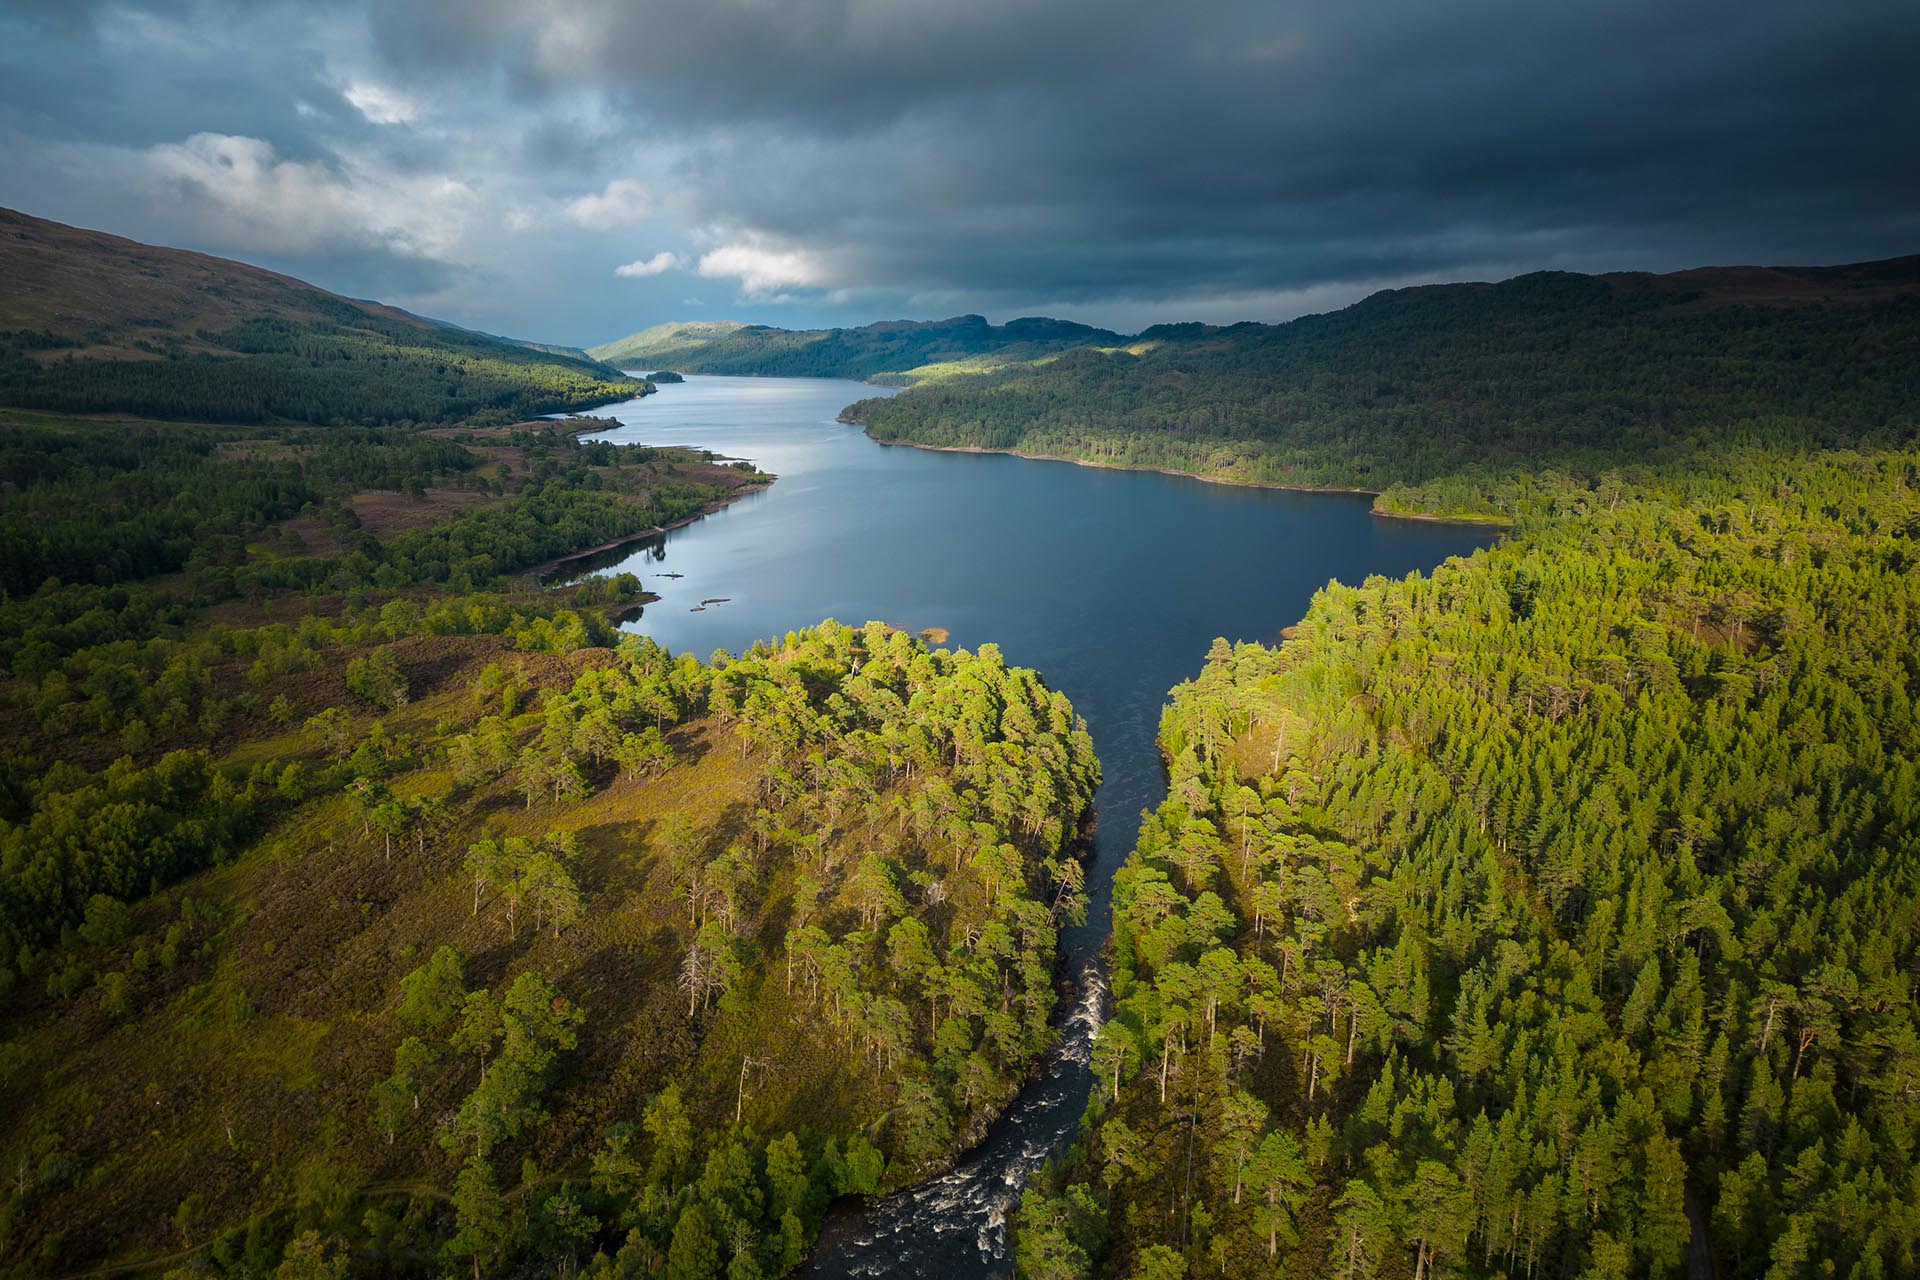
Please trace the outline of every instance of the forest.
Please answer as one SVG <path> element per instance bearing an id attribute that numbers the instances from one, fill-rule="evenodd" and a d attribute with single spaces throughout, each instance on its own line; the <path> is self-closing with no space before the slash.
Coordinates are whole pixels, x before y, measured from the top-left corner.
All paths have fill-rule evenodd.
<path id="1" fill-rule="evenodd" d="M 835 1202 L 921 1182 L 975 1144 L 1057 1041 L 1059 931 L 1084 921 L 1098 759 L 1069 700 L 990 643 L 955 651 L 880 623 L 823 622 L 728 653 L 672 654 L 618 626 L 652 598 L 634 574 L 568 579 L 569 557 L 644 537 L 774 483 L 747 462 L 597 439 L 607 420 L 530 416 L 644 390 L 593 359 L 443 327 L 244 267 L 1 214 L 0 258 L 25 267 L 0 344 L 0 656 L 0 1276 L 312 1277 L 541 1275 L 753 1280 L 793 1270 Z M 1168 793 L 1115 873 L 1108 1007 L 1078 1137 L 1027 1186 L 1012 1222 L 1012 1265 L 1032 1280 L 1399 1276 L 1594 1280 L 1701 1275 L 1868 1280 L 1920 1273 L 1920 560 L 1920 306 L 1898 263 L 1753 279 L 1570 276 L 1404 290 L 1285 325 L 1163 326 L 1130 338 L 1052 321 L 953 321 L 800 332 L 704 323 L 642 333 L 623 365 L 907 381 L 908 392 L 848 410 L 878 440 L 1012 451 L 1244 481 L 1375 490 L 1378 512 L 1506 523 L 1497 546 L 1406 579 L 1328 585 L 1276 644 L 1214 642 L 1162 715 Z M 93 260 L 61 248 L 74 237 L 142 266 L 121 311 L 86 333 L 42 324 L 38 299 Z"/>
<path id="2" fill-rule="evenodd" d="M 231 744 L 8 778 L 17 811 L 0 826 L 7 904 L 33 906 L 7 923 L 20 949 L 6 972 L 6 1144 L 20 1159 L 0 1221 L 14 1266 L 59 1271 L 141 1245 L 150 1256 L 185 1247 L 199 1273 L 250 1275 L 313 1257 L 394 1274 L 589 1267 L 605 1274 L 774 1275 L 799 1259 L 831 1198 L 904 1184 L 951 1156 L 1011 1094 L 1051 1035 L 1054 932 L 1080 913 L 1079 825 L 1099 776 L 1088 739 L 1064 699 L 993 652 L 931 652 L 903 632 L 827 625 L 703 663 L 594 629 L 538 659 L 478 635 L 448 637 L 393 609 L 332 642 L 360 656 L 293 685 L 293 706 Z M 126 1070 L 145 1091 L 98 1090 Z"/>
<path id="3" fill-rule="evenodd" d="M 87 718 L 116 730 L 127 689 L 152 679 L 205 636 L 201 614 L 216 606 L 267 615 L 288 605 L 320 622 L 328 609 L 371 588 L 395 591 L 501 592 L 524 570 L 690 516 L 770 480 L 746 464 L 720 463 L 701 453 L 580 440 L 579 431 L 605 425 L 602 420 L 547 420 L 500 428 L 224 428 L 136 421 L 113 425 L 0 410 L 0 652 L 11 677 L 68 680 L 56 701 L 98 699 Z M 133 675 L 104 675 L 89 664 L 96 653 Z"/>
<path id="4" fill-rule="evenodd" d="M 266 316 L 155 347 L 153 358 L 32 358 L 48 346 L 42 336 L 18 331 L 0 334 L 0 404 L 70 413 L 130 413 L 151 417 L 239 423 L 299 422 L 328 425 L 376 425 L 465 422 L 478 425 L 508 423 L 542 413 L 583 408 L 645 394 L 650 387 L 605 365 L 454 329 L 404 324 L 340 302 L 327 304 L 334 316 L 314 322 Z"/>
<path id="5" fill-rule="evenodd" d="M 990 449 L 1120 466 L 1157 468 L 1243 482 L 1376 491 L 1382 511 L 1511 519 L 1552 496 L 1554 475 L 1592 478 L 1612 469 L 1665 466 L 1729 445 L 1799 451 L 1854 445 L 1896 446 L 1913 438 L 1912 408 L 1920 392 L 1920 292 L 1774 306 L 1736 305 L 1693 291 L 1625 287 L 1618 279 L 1546 271 L 1491 285 L 1442 285 L 1383 292 L 1345 309 L 1276 325 L 1161 325 L 1113 347 L 1086 346 L 1042 360 L 934 372 L 896 396 L 858 401 L 843 415 L 882 442 Z"/>
<path id="6" fill-rule="evenodd" d="M 1697 1229 L 1723 1276 L 1897 1276 L 1920 1270 L 1920 1002 L 1920 454 L 1731 452 L 1626 492 L 1562 483 L 1500 545 L 1421 576 L 1326 587 L 1281 646 L 1216 642 L 1199 675 L 1176 690 L 1160 729 L 1170 788 L 1116 879 L 1112 1013 L 1095 1046 L 1096 1089 L 1076 1151 L 1027 1192 L 1018 1239 L 1020 1274 L 1050 1280 L 1079 1276 L 1678 1276 Z"/>
<path id="7" fill-rule="evenodd" d="M 1100 774 L 1085 730 L 1064 698 L 992 648 L 949 653 L 882 626 L 824 625 L 702 662 L 617 633 L 610 623 L 645 594 L 631 574 L 544 587 L 526 576 L 544 561 L 719 504 L 768 477 L 688 451 L 605 445 L 565 421 L 451 429 L 137 426 L 108 444 L 93 423 L 14 413 L 0 455 L 8 583 L 0 772 L 0 1270 L 54 1276 L 116 1260 L 199 1275 L 500 1273 L 519 1269 L 698 1276 L 778 1275 L 802 1255 L 831 1199 L 915 1181 L 976 1138 L 1052 1040 L 1057 929 L 1081 918 L 1083 824 Z"/>

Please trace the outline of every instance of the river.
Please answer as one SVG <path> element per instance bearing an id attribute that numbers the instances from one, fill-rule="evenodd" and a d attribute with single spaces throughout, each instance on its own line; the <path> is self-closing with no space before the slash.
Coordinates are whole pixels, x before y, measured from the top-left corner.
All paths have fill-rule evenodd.
<path id="1" fill-rule="evenodd" d="M 1489 529 L 1372 517 L 1366 496 L 1304 493 L 1218 485 L 1175 476 L 879 445 L 834 419 L 846 404 L 884 391 L 838 380 L 691 377 L 647 397 L 595 411 L 624 425 L 599 437 L 623 443 L 686 444 L 749 460 L 780 477 L 775 485 L 688 526 L 599 560 L 595 572 L 634 571 L 660 599 L 627 626 L 677 651 L 730 650 L 829 618 L 856 625 L 874 618 L 908 628 L 946 627 L 956 648 L 997 642 L 1010 663 L 1037 668 L 1086 717 L 1104 772 L 1086 923 L 1061 939 L 1082 996 L 1044 1070 L 952 1173 L 830 1219 L 804 1275 L 985 1277 L 1008 1272 L 1004 1220 L 1028 1174 L 1071 1139 L 1089 1090 L 1088 1050 L 1104 993 L 1099 954 L 1108 929 L 1112 873 L 1130 850 L 1139 814 L 1165 795 L 1155 736 L 1169 688 L 1199 670 L 1213 637 L 1274 642 L 1326 582 L 1421 571 L 1489 543 Z"/>

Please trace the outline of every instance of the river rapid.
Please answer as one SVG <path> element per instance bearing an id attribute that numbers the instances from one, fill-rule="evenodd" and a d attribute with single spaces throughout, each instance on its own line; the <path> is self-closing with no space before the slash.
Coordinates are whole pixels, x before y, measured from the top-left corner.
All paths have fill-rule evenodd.
<path id="1" fill-rule="evenodd" d="M 1104 772 L 1086 923 L 1061 935 L 1066 967 L 1078 980 L 1057 1049 L 985 1138 L 950 1173 L 831 1218 L 803 1273 L 814 1277 L 1004 1275 L 1011 1269 L 1004 1223 L 1028 1175 L 1071 1141 L 1090 1089 L 1089 1053 L 1106 994 L 1100 954 L 1109 926 L 1113 872 L 1130 851 L 1139 816 L 1165 796 L 1155 736 L 1169 689 L 1198 670 L 1214 637 L 1274 642 L 1330 578 L 1355 584 L 1373 573 L 1399 577 L 1487 545 L 1497 534 L 1488 528 L 1375 518 L 1364 495 L 1302 493 L 1211 484 L 1183 477 L 877 444 L 835 418 L 845 405 L 885 390 L 838 380 L 691 377 L 647 397 L 595 411 L 623 425 L 598 437 L 621 443 L 695 446 L 754 463 L 779 477 L 777 483 L 697 522 L 575 567 L 575 572 L 635 572 L 660 598 L 626 626 L 678 652 L 730 651 L 831 617 L 854 626 L 874 618 L 910 629 L 945 627 L 955 648 L 996 642 L 1010 663 L 1037 668 L 1086 718 Z"/>

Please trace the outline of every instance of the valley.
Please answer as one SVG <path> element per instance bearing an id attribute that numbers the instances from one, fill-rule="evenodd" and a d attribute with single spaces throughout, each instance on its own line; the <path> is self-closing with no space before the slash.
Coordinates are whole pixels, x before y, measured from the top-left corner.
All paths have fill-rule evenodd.
<path id="1" fill-rule="evenodd" d="M 671 326 L 640 353 L 691 372 L 655 385 L 572 353 L 442 327 L 220 262 L 81 241 L 36 264 L 0 410 L 0 932 L 0 1264 L 8 1273 L 854 1275 L 1674 1274 L 1691 1252 L 1736 1275 L 1834 1258 L 1855 1274 L 1898 1274 L 1920 1244 L 1910 1212 L 1917 831 L 1914 295 L 1902 261 L 1810 272 L 1541 278 L 1406 291 L 1282 326 L 1175 326 L 1130 337 L 1045 321 L 808 331 Z M 138 261 L 154 274 L 145 313 L 62 319 L 45 302 Z"/>

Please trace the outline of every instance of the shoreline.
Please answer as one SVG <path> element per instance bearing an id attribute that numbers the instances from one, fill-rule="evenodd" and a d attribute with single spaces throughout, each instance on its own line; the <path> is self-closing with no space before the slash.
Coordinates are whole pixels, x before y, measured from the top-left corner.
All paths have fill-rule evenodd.
<path id="1" fill-rule="evenodd" d="M 1511 533 L 1516 523 L 1514 519 L 1489 516 L 1472 516 L 1388 511 L 1375 508 L 1369 513 L 1378 518 L 1459 525 L 1492 529 Z"/>
<path id="2" fill-rule="evenodd" d="M 746 497 L 767 490 L 777 477 L 770 477 L 766 480 L 748 482 L 690 515 L 661 525 L 652 526 L 604 543 L 554 558 L 527 571 L 539 585 L 545 586 L 560 568 L 572 562 L 605 553 L 685 527 Z"/>
<path id="3" fill-rule="evenodd" d="M 1314 494 L 1364 496 L 1376 499 L 1384 492 L 1356 487 L 1316 486 L 1210 476 L 1158 466 L 1138 466 L 1063 456 L 977 446 L 943 446 L 903 440 L 881 440 L 868 435 L 875 443 L 885 447 L 901 447 L 938 452 L 1017 457 L 1025 460 L 1063 463 L 1095 469 L 1159 474 L 1215 485 Z M 1370 514 L 1378 518 L 1465 525 L 1510 530 L 1514 527 L 1514 520 L 1493 516 L 1468 516 L 1387 511 L 1370 506 Z M 845 424 L 859 426 L 865 433 L 865 425 L 850 419 L 841 419 Z"/>

